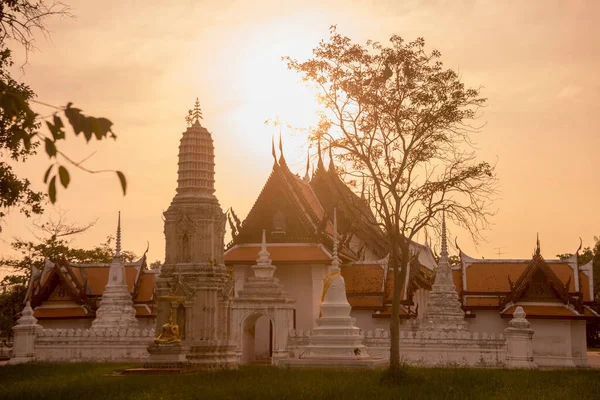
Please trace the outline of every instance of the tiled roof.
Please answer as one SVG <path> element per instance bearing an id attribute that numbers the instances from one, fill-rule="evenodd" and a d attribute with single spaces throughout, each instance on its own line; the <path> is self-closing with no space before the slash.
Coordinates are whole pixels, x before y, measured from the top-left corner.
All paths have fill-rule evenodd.
<path id="1" fill-rule="evenodd" d="M 348 295 L 361 294 L 370 294 L 377 293 L 382 294 L 384 275 L 384 268 L 378 264 L 358 264 L 356 265 L 343 266 L 341 271 L 346 284 L 346 291 Z"/>
<path id="2" fill-rule="evenodd" d="M 496 297 L 466 297 L 466 307 L 499 307 L 500 298 Z"/>
<path id="3" fill-rule="evenodd" d="M 528 262 L 522 262 L 518 263 L 472 263 L 466 270 L 466 285 L 467 291 L 474 292 L 509 292 L 511 289 L 509 282 L 509 277 L 514 282 L 516 282 L 528 266 Z"/>
<path id="4" fill-rule="evenodd" d="M 320 246 L 316 244 L 293 244 L 287 245 L 283 244 L 281 245 L 267 245 L 267 250 L 274 265 L 285 263 L 298 263 L 302 262 L 331 263 L 331 256 Z M 225 252 L 224 260 L 226 265 L 241 264 L 255 264 L 260 250 L 260 244 L 251 244 L 249 245 L 236 245 Z"/>
<path id="5" fill-rule="evenodd" d="M 63 261 L 55 263 L 47 261 L 41 274 L 32 277 L 29 284 L 28 294 L 35 311 L 34 316 L 41 318 L 74 318 L 93 317 L 97 306 L 109 277 L 110 264 L 73 264 Z M 152 303 L 156 273 L 146 270 L 145 256 L 138 261 L 124 264 L 125 276 L 128 287 L 133 296 L 134 303 Z M 59 284 L 69 293 L 66 298 L 73 303 L 72 307 L 65 307 L 64 300 L 58 303 L 54 300 L 49 301 L 49 297 L 56 288 Z M 83 304 L 90 311 L 86 313 L 82 307 Z"/>

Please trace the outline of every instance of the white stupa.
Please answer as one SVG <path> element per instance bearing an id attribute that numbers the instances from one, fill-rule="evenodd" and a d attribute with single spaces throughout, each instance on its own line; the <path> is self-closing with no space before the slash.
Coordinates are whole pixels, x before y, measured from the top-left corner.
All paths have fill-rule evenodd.
<path id="1" fill-rule="evenodd" d="M 317 327 L 312 330 L 306 352 L 297 359 L 289 359 L 283 360 L 278 364 L 299 367 L 332 367 L 355 368 L 372 368 L 387 365 L 388 359 L 376 359 L 369 356 L 367 349 L 363 344 L 363 336 L 355 323 L 355 318 L 350 317 L 351 307 L 347 300 L 345 282 L 340 269 L 340 261 L 338 255 L 337 220 L 336 211 L 334 207 L 333 260 L 323 284 L 323 291 L 320 309 L 320 316 L 316 321 Z"/>
<path id="2" fill-rule="evenodd" d="M 104 290 L 99 306 L 96 312 L 96 317 L 92 323 L 92 329 L 125 329 L 129 328 L 138 329 L 139 327 L 132 299 L 125 277 L 125 271 L 121 255 L 121 238 L 120 211 L 119 213 L 116 242 L 116 251 L 111 264 L 109 272 L 109 278 Z"/>

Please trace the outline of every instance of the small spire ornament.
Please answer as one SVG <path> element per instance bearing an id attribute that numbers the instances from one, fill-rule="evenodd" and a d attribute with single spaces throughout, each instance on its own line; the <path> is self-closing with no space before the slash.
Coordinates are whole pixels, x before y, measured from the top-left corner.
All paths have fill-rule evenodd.
<path id="1" fill-rule="evenodd" d="M 188 125 L 188 126 L 192 126 L 195 122 L 199 122 L 200 119 L 203 119 L 199 101 L 199 99 L 197 98 L 193 109 L 188 110 L 188 114 L 185 119 Z"/>

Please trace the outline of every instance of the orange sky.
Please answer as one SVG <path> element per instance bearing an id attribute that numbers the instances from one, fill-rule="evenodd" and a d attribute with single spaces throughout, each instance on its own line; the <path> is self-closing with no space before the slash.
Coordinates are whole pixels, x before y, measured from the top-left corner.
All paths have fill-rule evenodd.
<path id="1" fill-rule="evenodd" d="M 265 120 L 279 115 L 282 121 L 302 128 L 314 122 L 316 106 L 312 93 L 280 59 L 283 54 L 305 60 L 320 40 L 328 37 L 329 25 L 337 24 L 339 32 L 362 44 L 368 39 L 385 42 L 393 32 L 409 40 L 424 36 L 429 49 L 440 49 L 445 66 L 459 70 L 466 84 L 483 86 L 483 95 L 489 99 L 482 119 L 488 122 L 477 139 L 481 159 L 497 162 L 501 191 L 491 229 L 484 234 L 488 241 L 475 246 L 465 233 L 457 232 L 462 249 L 474 257 L 493 258 L 500 247 L 504 257 L 529 257 L 539 231 L 543 254 L 549 259 L 560 253 L 576 251 L 581 236 L 586 247 L 592 244 L 593 235 L 600 235 L 598 200 L 600 96 L 600 29 L 596 23 L 600 12 L 600 1 L 501 1 L 491 0 L 327 1 L 321 0 L 282 5 L 280 1 L 101 1 L 68 1 L 76 18 L 51 21 L 51 42 L 38 37 L 38 51 L 30 55 L 24 74 L 15 72 L 33 88 L 41 101 L 58 105 L 72 101 L 88 114 L 111 118 L 119 141 L 84 147 L 71 139 L 66 149 L 78 159 L 97 149 L 87 167 L 109 167 L 125 171 L 129 184 L 128 196 L 122 197 L 116 176 L 79 174 L 72 169 L 72 187 L 59 193 L 59 205 L 72 221 L 85 222 L 98 218 L 97 225 L 74 241 L 79 246 L 93 246 L 115 231 L 117 210 L 122 210 L 124 247 L 141 254 L 150 241 L 150 261 L 165 257 L 162 215 L 175 193 L 178 143 L 185 126 L 184 116 L 199 96 L 204 116 L 203 124 L 212 132 L 216 148 L 216 193 L 224 210 L 232 205 L 242 219 L 247 214 L 267 178 L 272 165 L 270 141 L 275 128 L 263 125 Z M 304 138 L 284 130 L 284 147 L 289 166 L 303 175 L 307 148 Z M 27 220 L 13 211 L 4 223 L 0 251 L 6 252 L 11 236 L 30 237 Z M 18 169 L 42 189 L 42 177 L 48 161 L 40 155 Z M 37 108 L 43 116 L 53 110 Z"/>

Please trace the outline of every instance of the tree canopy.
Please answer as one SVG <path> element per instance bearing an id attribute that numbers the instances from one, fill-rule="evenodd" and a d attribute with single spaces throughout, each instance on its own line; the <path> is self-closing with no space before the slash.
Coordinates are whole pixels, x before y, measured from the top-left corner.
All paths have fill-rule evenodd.
<path id="1" fill-rule="evenodd" d="M 392 371 L 399 369 L 399 317 L 400 290 L 411 256 L 409 246 L 422 229 L 440 230 L 443 213 L 456 224 L 470 231 L 474 239 L 480 238 L 480 230 L 487 225 L 497 184 L 494 165 L 476 159 L 473 136 L 480 129 L 474 123 L 486 101 L 480 94 L 479 88 L 467 88 L 458 73 L 443 66 L 440 51 L 427 52 L 422 37 L 408 43 L 398 35 L 391 35 L 388 48 L 377 42 L 368 41 L 365 46 L 353 43 L 351 39 L 338 33 L 334 25 L 328 41 L 321 41 L 313 51 L 313 57 L 302 62 L 284 56 L 289 68 L 298 72 L 304 81 L 312 84 L 317 88 L 323 109 L 319 125 L 313 129 L 309 137 L 312 141 L 331 149 L 341 171 L 348 179 L 363 180 L 369 203 L 390 246 L 389 264 L 394 272 L 395 286 L 392 303 L 390 364 Z"/>
<path id="2" fill-rule="evenodd" d="M 44 193 L 34 190 L 29 180 L 17 174 L 13 168 L 14 164 L 24 162 L 42 148 L 48 157 L 50 163 L 44 175 L 48 198 L 52 203 L 56 202 L 59 185 L 66 189 L 71 182 L 69 167 L 74 167 L 90 173 L 107 172 L 116 173 L 124 195 L 126 191 L 126 178 L 121 171 L 105 170 L 101 171 L 87 169 L 84 164 L 86 159 L 78 161 L 61 150 L 61 145 L 67 138 L 67 132 L 71 131 L 76 136 L 83 137 L 86 142 L 111 138 L 116 140 L 111 121 L 105 118 L 85 115 L 82 110 L 69 103 L 62 107 L 52 106 L 36 100 L 34 91 L 24 82 L 19 82 L 12 77 L 10 70 L 14 62 L 9 44 L 14 43 L 23 47 L 27 55 L 34 47 L 34 36 L 35 32 L 46 33 L 45 22 L 49 17 L 70 15 L 67 7 L 59 2 L 52 2 L 24 0 L 10 0 L 0 2 L 0 153 L 4 157 L 0 164 L 0 219 L 5 216 L 7 211 L 14 208 L 28 216 L 43 213 Z M 37 103 L 53 109 L 53 113 L 46 118 L 33 111 L 32 103 Z M 5 156 L 10 156 L 10 161 L 5 161 Z"/>

